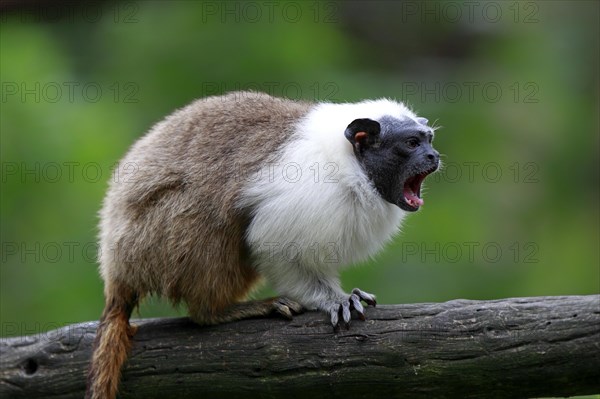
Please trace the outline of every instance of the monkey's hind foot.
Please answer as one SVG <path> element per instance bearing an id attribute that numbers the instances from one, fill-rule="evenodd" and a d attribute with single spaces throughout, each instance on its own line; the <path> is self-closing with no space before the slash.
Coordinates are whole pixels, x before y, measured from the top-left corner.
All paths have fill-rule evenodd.
<path id="1" fill-rule="evenodd" d="M 291 320 L 294 314 L 301 314 L 304 310 L 303 306 L 296 302 L 286 297 L 278 297 L 273 299 L 272 306 L 272 312 L 274 312 L 281 315 L 287 319 Z"/>
<path id="2" fill-rule="evenodd" d="M 352 310 L 356 311 L 358 318 L 365 321 L 364 308 L 361 302 L 362 299 L 367 305 L 376 306 L 376 300 L 374 295 L 363 291 L 355 287 L 348 299 L 343 300 L 339 303 L 335 303 L 329 307 L 328 311 L 332 325 L 336 331 L 340 329 L 340 324 L 343 322 L 345 328 L 349 330 L 349 326 L 351 318 L 351 312 Z"/>
<path id="3" fill-rule="evenodd" d="M 208 317 L 203 313 L 199 312 L 193 308 L 190 309 L 190 317 L 200 325 L 225 323 L 244 319 L 260 317 L 266 317 L 274 314 L 281 315 L 287 319 L 292 319 L 294 314 L 300 314 L 304 309 L 300 304 L 285 297 L 276 297 L 260 300 L 254 300 L 245 302 L 237 303 L 214 315 Z"/>

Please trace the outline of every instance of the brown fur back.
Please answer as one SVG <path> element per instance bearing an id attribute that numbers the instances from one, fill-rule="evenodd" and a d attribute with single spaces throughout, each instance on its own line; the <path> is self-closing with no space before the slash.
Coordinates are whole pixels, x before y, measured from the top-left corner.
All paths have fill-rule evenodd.
<path id="1" fill-rule="evenodd" d="M 145 136 L 136 143 L 122 161 L 105 201 L 101 216 L 101 269 L 105 281 L 126 283 L 142 296 L 150 292 L 166 296 L 174 302 L 185 301 L 193 318 L 199 322 L 210 323 L 213 315 L 246 296 L 258 277 L 245 257 L 244 233 L 249 215 L 237 210 L 235 206 L 244 183 L 267 162 L 275 157 L 279 148 L 289 139 L 297 123 L 309 110 L 310 104 L 295 102 L 257 93 L 237 92 L 224 96 L 201 99 L 176 112 L 158 124 Z"/>
<path id="2" fill-rule="evenodd" d="M 200 323 L 215 323 L 222 319 L 223 311 L 246 296 L 258 277 L 247 258 L 244 236 L 250 210 L 239 210 L 236 206 L 247 175 L 251 175 L 276 156 L 283 143 L 290 139 L 296 124 L 309 110 L 310 105 L 271 97 L 263 94 L 238 92 L 223 96 L 199 100 L 167 117 L 136 143 L 121 162 L 115 174 L 101 211 L 100 238 L 100 266 L 105 285 L 106 305 L 97 331 L 86 394 L 89 399 L 114 398 L 117 392 L 121 367 L 126 360 L 135 330 L 128 324 L 131 311 L 141 298 L 148 294 L 161 294 L 176 303 L 182 300 L 187 303 L 191 318 Z"/>

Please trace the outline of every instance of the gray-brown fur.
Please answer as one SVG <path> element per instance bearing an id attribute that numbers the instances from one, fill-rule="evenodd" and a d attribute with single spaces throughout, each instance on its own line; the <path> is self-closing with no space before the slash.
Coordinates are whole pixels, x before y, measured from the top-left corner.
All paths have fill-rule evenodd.
<path id="1" fill-rule="evenodd" d="M 260 93 L 239 92 L 220 97 L 211 97 L 197 101 L 177 111 L 158 124 L 134 145 L 118 166 L 100 214 L 100 255 L 101 271 L 105 284 L 105 307 L 96 336 L 94 353 L 88 375 L 86 399 L 113 399 L 116 395 L 121 367 L 126 358 L 135 329 L 128 324 L 131 311 L 141 298 L 149 294 L 159 294 L 175 303 L 185 301 L 192 319 L 201 324 L 217 323 L 276 312 L 288 317 L 300 310 L 297 304 L 276 298 L 260 301 L 237 303 L 247 296 L 259 277 L 249 261 L 244 239 L 250 210 L 238 207 L 240 193 L 247 181 L 244 174 L 255 173 L 275 156 L 279 147 L 292 137 L 296 123 L 311 109 L 309 104 L 277 99 Z"/>
<path id="2" fill-rule="evenodd" d="M 187 303 L 191 315 L 197 322 L 210 323 L 218 319 L 217 315 L 231 304 L 244 298 L 258 277 L 245 258 L 244 233 L 248 215 L 235 207 L 241 189 L 247 180 L 238 172 L 253 173 L 276 155 L 274 151 L 290 138 L 296 122 L 308 112 L 310 104 L 274 98 L 261 93 L 237 92 L 225 96 L 201 99 L 177 111 L 156 126 L 135 144 L 122 161 L 105 201 L 101 214 L 101 269 L 105 281 L 115 281 L 130 287 L 142 297 L 149 293 L 163 295 L 176 303 L 182 300 Z"/>

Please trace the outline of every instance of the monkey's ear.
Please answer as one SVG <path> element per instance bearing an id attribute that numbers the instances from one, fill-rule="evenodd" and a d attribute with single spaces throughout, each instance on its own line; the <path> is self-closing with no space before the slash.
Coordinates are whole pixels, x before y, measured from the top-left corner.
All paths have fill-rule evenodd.
<path id="1" fill-rule="evenodd" d="M 345 136 L 353 146 L 355 151 L 359 153 L 365 149 L 371 147 L 380 142 L 380 132 L 381 128 L 379 122 L 366 118 L 361 119 L 357 119 L 350 123 L 345 131 Z"/>

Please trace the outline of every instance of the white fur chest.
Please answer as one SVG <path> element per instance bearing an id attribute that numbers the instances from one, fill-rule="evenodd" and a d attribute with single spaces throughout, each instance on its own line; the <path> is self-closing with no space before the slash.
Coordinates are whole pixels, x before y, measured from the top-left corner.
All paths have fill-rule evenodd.
<path id="1" fill-rule="evenodd" d="M 242 204 L 253 208 L 253 217 L 247 232 L 247 241 L 253 253 L 259 256 L 262 263 L 298 263 L 324 271 L 363 261 L 376 254 L 398 231 L 405 212 L 381 198 L 372 185 L 353 154 L 352 147 L 343 134 L 348 123 L 358 117 L 376 117 L 387 114 L 406 112 L 399 104 L 385 100 L 374 102 L 351 104 L 323 104 L 316 106 L 298 126 L 295 136 L 282 150 L 277 161 L 264 167 L 260 176 L 247 184 L 242 196 Z"/>

